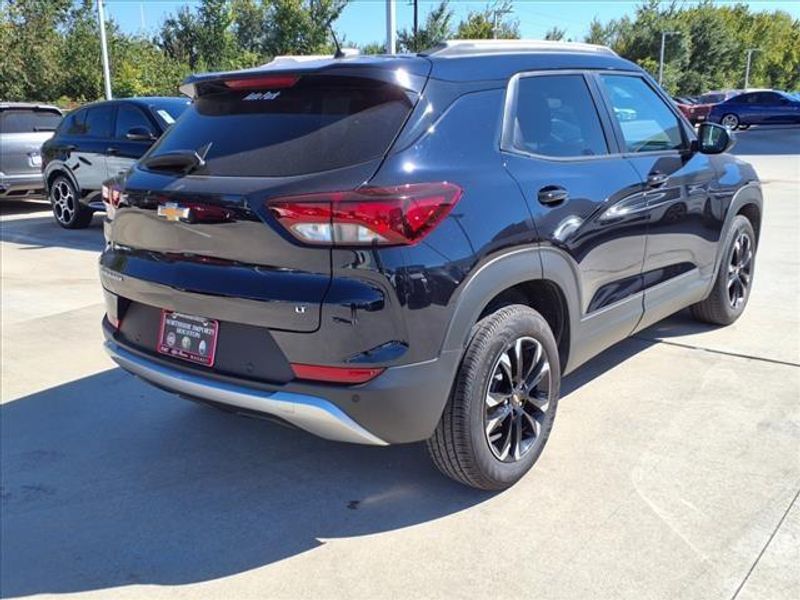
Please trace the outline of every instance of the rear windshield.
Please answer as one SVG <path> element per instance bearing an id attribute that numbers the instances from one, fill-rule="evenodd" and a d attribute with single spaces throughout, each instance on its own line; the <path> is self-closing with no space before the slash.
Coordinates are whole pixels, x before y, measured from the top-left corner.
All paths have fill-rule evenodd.
<path id="1" fill-rule="evenodd" d="M 153 149 L 151 156 L 177 150 L 195 150 L 205 155 L 206 167 L 196 173 L 217 176 L 253 176 L 274 177 L 300 175 L 334 169 L 367 161 L 383 155 L 399 131 L 412 107 L 412 101 L 404 90 L 390 84 L 365 78 L 317 76 L 301 79 L 291 88 L 230 90 L 221 85 L 200 95 Z"/>
<path id="2" fill-rule="evenodd" d="M 60 122 L 62 117 L 58 112 L 50 110 L 26 109 L 7 109 L 0 111 L 0 132 L 5 133 L 27 133 L 43 131 L 54 131 Z"/>

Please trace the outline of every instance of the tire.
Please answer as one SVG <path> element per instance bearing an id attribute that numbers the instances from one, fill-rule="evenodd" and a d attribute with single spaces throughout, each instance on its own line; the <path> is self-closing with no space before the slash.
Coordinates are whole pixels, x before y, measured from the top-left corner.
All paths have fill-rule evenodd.
<path id="1" fill-rule="evenodd" d="M 738 115 L 731 113 L 726 113 L 722 118 L 720 122 L 721 124 L 731 130 L 735 130 L 740 126 L 740 121 Z"/>
<path id="2" fill-rule="evenodd" d="M 698 321 L 719 325 L 729 325 L 739 318 L 747 305 L 752 287 L 756 252 L 755 234 L 752 225 L 748 219 L 742 215 L 737 215 L 734 219 L 727 237 L 720 265 L 710 294 L 706 299 L 690 307 L 691 315 Z"/>
<path id="3" fill-rule="evenodd" d="M 86 228 L 92 220 L 93 211 L 81 203 L 78 192 L 69 178 L 64 175 L 58 175 L 53 181 L 50 187 L 49 197 L 54 217 L 59 225 L 67 229 L 79 229 Z"/>
<path id="4" fill-rule="evenodd" d="M 512 486 L 533 466 L 544 448 L 554 421 L 560 389 L 560 365 L 556 341 L 545 319 L 536 311 L 526 306 L 516 304 L 502 308 L 479 321 L 474 328 L 449 399 L 434 433 L 426 444 L 435 466 L 445 475 L 468 486 L 488 490 L 500 490 Z M 522 369 L 519 369 L 517 356 L 522 356 Z M 527 378 L 518 377 L 519 373 L 528 374 Z"/>

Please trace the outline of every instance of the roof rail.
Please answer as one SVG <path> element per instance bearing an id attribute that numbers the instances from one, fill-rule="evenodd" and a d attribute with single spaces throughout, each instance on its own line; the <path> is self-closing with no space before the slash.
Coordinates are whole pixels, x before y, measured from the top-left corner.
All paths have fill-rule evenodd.
<path id="1" fill-rule="evenodd" d="M 442 57 L 488 54 L 531 52 L 572 52 L 605 54 L 617 56 L 616 52 L 605 46 L 582 43 L 544 40 L 520 39 L 511 39 L 463 40 L 456 39 L 444 41 L 421 53 L 421 55 Z"/>

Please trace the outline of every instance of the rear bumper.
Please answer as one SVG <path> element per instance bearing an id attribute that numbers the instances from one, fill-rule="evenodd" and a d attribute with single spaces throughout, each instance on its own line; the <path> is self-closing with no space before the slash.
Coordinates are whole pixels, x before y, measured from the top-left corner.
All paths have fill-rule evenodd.
<path id="1" fill-rule="evenodd" d="M 182 395 L 276 416 L 316 435 L 330 440 L 375 445 L 388 444 L 362 427 L 335 405 L 326 399 L 310 395 L 279 391 L 270 392 L 246 386 L 223 382 L 166 367 L 126 350 L 112 341 L 106 341 L 105 348 L 110 357 L 124 369 L 158 387 Z"/>
<path id="2" fill-rule="evenodd" d="M 337 441 L 376 445 L 417 442 L 429 438 L 437 425 L 449 395 L 461 352 L 443 353 L 439 358 L 426 362 L 387 368 L 380 376 L 364 384 L 353 386 L 332 385 L 293 380 L 287 383 L 271 383 L 221 375 L 169 359 L 146 354 L 115 339 L 114 331 L 104 319 L 105 349 L 114 361 L 127 371 L 162 389 L 187 397 L 274 416 L 321 437 Z"/>

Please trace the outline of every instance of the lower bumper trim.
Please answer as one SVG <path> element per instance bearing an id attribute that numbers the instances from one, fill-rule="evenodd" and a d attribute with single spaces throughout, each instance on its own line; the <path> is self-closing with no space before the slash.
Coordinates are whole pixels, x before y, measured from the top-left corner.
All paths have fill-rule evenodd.
<path id="1" fill-rule="evenodd" d="M 320 437 L 336 441 L 375 445 L 388 445 L 385 441 L 366 430 L 335 405 L 326 399 L 310 395 L 279 391 L 267 392 L 245 386 L 216 381 L 159 365 L 126 350 L 116 343 L 109 340 L 105 342 L 105 350 L 120 367 L 159 387 L 181 394 L 276 416 Z"/>

